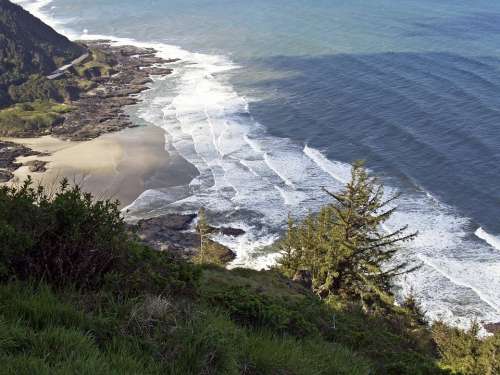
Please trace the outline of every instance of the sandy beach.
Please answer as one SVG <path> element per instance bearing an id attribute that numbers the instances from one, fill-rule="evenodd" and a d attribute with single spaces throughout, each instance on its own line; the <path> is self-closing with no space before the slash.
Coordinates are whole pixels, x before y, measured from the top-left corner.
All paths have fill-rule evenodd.
<path id="1" fill-rule="evenodd" d="M 103 135 L 93 140 L 80 142 L 72 141 L 65 141 L 52 136 L 47 136 L 36 138 L 2 138 L 4 140 L 22 144 L 34 150 L 48 155 L 41 155 L 20 157 L 16 160 L 23 164 L 32 160 L 47 161 L 46 171 L 39 173 L 30 172 L 29 167 L 24 165 L 14 172 L 14 178 L 9 184 L 18 184 L 26 179 L 29 174 L 35 182 L 51 189 L 64 177 L 81 185 L 85 191 L 91 192 L 96 198 L 118 199 L 123 207 L 131 203 L 144 191 L 148 189 L 162 188 L 188 183 L 194 173 L 189 166 L 179 164 L 179 160 L 173 160 L 165 149 L 165 132 L 160 128 L 153 126 L 141 126 Z"/>

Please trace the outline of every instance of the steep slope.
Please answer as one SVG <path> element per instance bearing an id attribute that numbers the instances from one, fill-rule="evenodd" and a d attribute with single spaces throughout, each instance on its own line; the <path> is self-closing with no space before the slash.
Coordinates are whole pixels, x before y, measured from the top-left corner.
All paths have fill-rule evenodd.
<path id="1" fill-rule="evenodd" d="M 31 74 L 47 74 L 53 71 L 59 66 L 82 55 L 85 51 L 83 47 L 69 40 L 35 17 L 18 5 L 12 3 L 8 0 L 0 0 L 0 105 L 4 104 L 8 98 L 8 89 L 10 85 L 17 85 L 27 80 Z"/>

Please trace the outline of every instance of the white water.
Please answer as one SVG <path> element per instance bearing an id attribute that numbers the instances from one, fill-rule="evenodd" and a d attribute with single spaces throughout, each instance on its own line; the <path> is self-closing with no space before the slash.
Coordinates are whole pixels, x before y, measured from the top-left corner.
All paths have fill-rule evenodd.
<path id="1" fill-rule="evenodd" d="M 264 127 L 254 121 L 248 109 L 251 98 L 240 97 L 229 82 L 229 74 L 236 74 L 238 67 L 225 57 L 193 53 L 176 46 L 159 43 L 143 43 L 134 40 L 86 33 L 81 35 L 65 28 L 67 23 L 53 19 L 43 11 L 51 1 L 47 0 L 32 2 L 24 0 L 19 2 L 37 16 L 71 38 L 92 39 L 112 39 L 117 43 L 156 48 L 160 57 L 183 59 L 174 65 L 175 73 L 166 79 L 156 77 L 151 90 L 140 95 L 144 100 L 139 111 L 139 116 L 166 130 L 166 147 L 169 152 L 178 154 L 193 164 L 200 173 L 186 188 L 181 186 L 163 190 L 148 190 L 127 208 L 130 216 L 153 216 L 169 211 L 195 211 L 201 206 L 206 207 L 218 223 L 243 228 L 247 233 L 239 238 L 222 237 L 217 239 L 233 248 L 238 254 L 232 266 L 245 266 L 259 269 L 272 265 L 277 255 L 262 253 L 259 249 L 274 242 L 280 229 L 284 226 L 288 211 L 300 216 L 317 209 L 327 201 L 320 189 L 321 185 L 337 191 L 350 177 L 350 165 L 329 160 L 319 151 L 310 147 L 295 144 L 288 140 L 269 136 Z M 488 321 L 500 321 L 500 263 L 492 252 L 498 250 L 499 239 L 479 228 L 475 235 L 485 242 L 480 242 L 470 237 L 471 222 L 424 191 L 404 196 L 399 203 L 400 209 L 386 225 L 390 229 L 407 223 L 412 230 L 418 230 L 420 234 L 403 257 L 411 262 L 424 264 L 421 269 L 400 281 L 404 293 L 412 288 L 421 299 L 429 317 L 464 324 L 473 317 Z"/>
<path id="2" fill-rule="evenodd" d="M 495 248 L 495 249 L 500 250 L 500 237 L 491 235 L 480 227 L 476 230 L 475 235 L 479 238 L 485 241 L 490 245 Z"/>

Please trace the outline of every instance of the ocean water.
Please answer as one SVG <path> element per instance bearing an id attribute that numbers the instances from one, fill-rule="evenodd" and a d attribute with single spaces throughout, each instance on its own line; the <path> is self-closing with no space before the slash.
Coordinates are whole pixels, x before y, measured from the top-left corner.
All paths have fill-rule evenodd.
<path id="1" fill-rule="evenodd" d="M 465 324 L 473 317 L 489 322 L 500 322 L 500 3 L 496 1 L 424 0 L 339 1 L 261 0 L 155 0 L 143 1 L 121 0 L 16 0 L 71 38 L 110 38 L 121 44 L 133 43 L 155 47 L 161 56 L 182 58 L 173 65 L 174 75 L 157 79 L 143 96 L 144 102 L 130 109 L 132 114 L 166 130 L 165 146 L 171 154 L 191 162 L 199 172 L 189 185 L 147 190 L 128 209 L 129 218 L 148 217 L 171 211 L 193 211 L 205 205 L 213 222 L 240 227 L 248 232 L 241 239 L 219 238 L 238 252 L 234 266 L 267 267 L 277 257 L 261 249 L 279 236 L 289 212 L 300 217 L 329 201 L 319 188 L 340 189 L 348 178 L 351 161 L 364 158 L 370 170 L 385 182 L 388 193 L 400 191 L 399 209 L 387 225 L 390 229 L 405 224 L 420 233 L 404 257 L 423 267 L 399 281 L 400 294 L 413 289 L 430 318 Z"/>

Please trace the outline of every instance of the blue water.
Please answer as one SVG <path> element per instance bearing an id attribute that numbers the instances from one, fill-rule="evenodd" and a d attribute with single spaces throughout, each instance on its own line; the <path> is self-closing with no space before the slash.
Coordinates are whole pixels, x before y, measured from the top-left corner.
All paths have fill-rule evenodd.
<path id="1" fill-rule="evenodd" d="M 234 0 L 94 1 L 56 0 L 41 9 L 56 28 L 72 36 L 87 37 L 95 34 L 155 43 L 165 54 L 184 59 L 174 67 L 176 74 L 168 79 L 156 81 L 135 114 L 166 130 L 168 151 L 193 163 L 200 173 L 190 185 L 167 189 L 157 185 L 141 196 L 131 208 L 132 215 L 149 216 L 171 210 L 193 210 L 204 204 L 211 212 L 214 220 L 244 227 L 249 233 L 237 243 L 222 238 L 238 250 L 237 264 L 261 267 L 274 258 L 260 252 L 257 245 L 270 243 L 281 230 L 289 211 L 301 216 L 327 202 L 319 190 L 322 184 L 338 190 L 347 177 L 350 162 L 364 158 L 369 168 L 387 184 L 389 191 L 402 191 L 399 211 L 388 226 L 407 225 L 421 233 L 405 257 L 425 266 L 399 283 L 403 292 L 413 287 L 431 316 L 462 322 L 474 316 L 486 321 L 500 321 L 500 3 L 496 1 L 364 1 Z"/>

